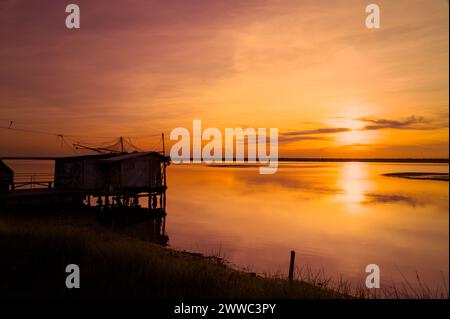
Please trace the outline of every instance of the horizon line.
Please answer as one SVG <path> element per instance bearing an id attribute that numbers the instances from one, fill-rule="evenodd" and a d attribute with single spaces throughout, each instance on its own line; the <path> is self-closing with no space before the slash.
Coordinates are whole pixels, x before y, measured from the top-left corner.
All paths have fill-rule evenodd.
<path id="1" fill-rule="evenodd" d="M 298 161 L 305 162 L 309 161 L 314 162 L 353 162 L 405 162 L 428 163 L 449 163 L 449 158 L 440 157 L 434 158 L 412 157 L 381 157 L 377 158 L 365 157 L 358 158 L 354 157 L 279 157 L 278 159 L 274 158 L 266 159 L 272 161 Z M 0 160 L 53 160 L 61 158 L 71 157 L 73 156 L 0 156 Z M 248 158 L 246 158 L 242 161 L 236 161 L 236 158 L 228 159 L 223 157 L 221 161 L 232 161 L 233 163 L 248 162 Z M 198 159 L 192 157 L 179 160 L 186 161 L 202 161 L 202 159 Z M 89 154 L 84 155 L 76 155 L 73 157 L 89 156 Z"/>

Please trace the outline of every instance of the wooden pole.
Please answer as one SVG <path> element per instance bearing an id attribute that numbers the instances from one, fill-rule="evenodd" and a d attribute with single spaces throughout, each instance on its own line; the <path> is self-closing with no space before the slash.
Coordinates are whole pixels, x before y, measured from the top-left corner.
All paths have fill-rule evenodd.
<path id="1" fill-rule="evenodd" d="M 295 255 L 295 251 L 291 251 L 290 258 L 289 275 L 289 280 L 291 281 L 293 280 L 294 270 Z"/>
<path id="2" fill-rule="evenodd" d="M 163 167 L 163 179 L 164 187 L 166 187 L 166 166 L 167 166 L 165 161 L 164 160 Z"/>
<path id="3" fill-rule="evenodd" d="M 163 162 L 163 177 L 164 189 L 161 195 L 162 200 L 161 204 L 161 208 L 163 212 L 165 212 L 166 204 L 166 165 L 167 167 L 165 158 Z M 165 137 L 163 132 L 162 134 L 162 138 L 163 152 L 163 156 L 165 156 Z"/>
<path id="4" fill-rule="evenodd" d="M 162 209 L 164 213 L 166 210 L 166 192 L 165 189 L 162 195 L 163 197 L 163 202 Z"/>
<path id="5" fill-rule="evenodd" d="M 163 152 L 163 156 L 165 156 L 165 142 L 164 133 L 162 133 L 162 140 Z"/>

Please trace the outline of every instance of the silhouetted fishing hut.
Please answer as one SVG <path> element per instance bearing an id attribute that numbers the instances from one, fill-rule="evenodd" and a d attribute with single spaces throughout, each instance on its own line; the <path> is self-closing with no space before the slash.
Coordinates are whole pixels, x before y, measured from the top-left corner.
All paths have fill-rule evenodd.
<path id="1" fill-rule="evenodd" d="M 12 180 L 13 172 L 5 165 L 0 165 L 1 176 L 5 176 L 4 188 L 0 194 L 0 200 L 10 206 L 34 206 L 56 206 L 65 205 L 78 206 L 82 205 L 91 206 L 98 206 L 102 211 L 115 208 L 140 207 L 140 198 L 144 197 L 148 198 L 148 208 L 153 211 L 165 213 L 166 199 L 166 166 L 170 163 L 170 159 L 158 152 L 134 152 L 130 153 L 114 153 L 80 156 L 51 158 L 55 161 L 54 181 L 34 182 L 20 183 L 21 189 L 14 188 L 14 184 Z M 27 158 L 34 160 L 39 160 L 39 158 Z M 46 187 L 33 187 L 38 185 Z"/>
<path id="2" fill-rule="evenodd" d="M 1 159 L 0 161 L 0 194 L 7 194 L 10 190 L 13 184 L 14 178 L 14 174 L 13 170 L 6 165 Z"/>

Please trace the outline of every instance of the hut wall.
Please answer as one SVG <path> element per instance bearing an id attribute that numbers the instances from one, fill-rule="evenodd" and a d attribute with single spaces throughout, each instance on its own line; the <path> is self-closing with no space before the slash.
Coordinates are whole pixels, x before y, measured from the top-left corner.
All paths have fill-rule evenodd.
<path id="1" fill-rule="evenodd" d="M 161 175 L 162 169 L 160 160 L 150 159 L 149 168 L 149 183 L 150 187 L 158 187 L 162 186 L 162 173 Z"/>
<path id="2" fill-rule="evenodd" d="M 55 188 L 69 190 L 94 190 L 103 189 L 104 185 L 104 175 L 97 158 L 65 158 L 56 160 L 55 167 Z"/>
<path id="3" fill-rule="evenodd" d="M 14 174 L 12 170 L 5 164 L 1 161 L 0 162 L 0 194 L 8 193 L 10 189 L 10 185 L 13 183 L 14 179 Z"/>
<path id="4" fill-rule="evenodd" d="M 65 158 L 61 159 L 57 159 L 55 162 L 55 189 L 80 189 L 82 184 L 82 180 L 83 162 L 80 158 Z"/>
<path id="5" fill-rule="evenodd" d="M 83 190 L 96 190 L 103 189 L 105 184 L 105 173 L 97 158 L 85 158 L 81 161 L 83 162 L 82 169 L 82 183 L 80 188 Z"/>
<path id="6" fill-rule="evenodd" d="M 121 174 L 122 186 L 126 188 L 134 188 L 145 187 L 149 186 L 149 178 L 148 180 L 149 172 L 149 159 L 145 156 L 133 158 L 122 161 L 121 166 Z"/>
<path id="7" fill-rule="evenodd" d="M 102 170 L 104 173 L 104 181 L 105 189 L 109 190 L 120 189 L 122 188 L 121 183 L 121 162 L 113 162 L 109 163 L 104 163 L 102 166 Z"/>
<path id="8" fill-rule="evenodd" d="M 156 188 L 162 186 L 161 160 L 153 155 L 139 155 L 137 156 L 118 156 L 105 159 L 97 157 L 92 157 L 64 158 L 56 160 L 55 167 L 55 188 L 63 190 L 117 190 L 129 188 Z"/>

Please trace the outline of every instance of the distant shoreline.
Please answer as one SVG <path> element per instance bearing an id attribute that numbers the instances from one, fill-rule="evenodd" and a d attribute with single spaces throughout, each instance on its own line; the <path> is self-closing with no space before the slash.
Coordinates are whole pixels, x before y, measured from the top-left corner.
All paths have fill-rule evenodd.
<path id="1" fill-rule="evenodd" d="M 400 173 L 387 173 L 382 175 L 384 176 L 391 177 L 395 177 L 408 179 L 419 180 L 427 180 L 440 181 L 444 181 L 448 182 L 449 180 L 449 174 L 447 173 L 440 173 L 432 172 L 434 173 L 413 172 L 402 172 Z"/>
<path id="2" fill-rule="evenodd" d="M 315 158 L 317 157 L 309 158 L 282 157 L 277 159 L 280 162 L 370 162 L 403 163 L 441 163 L 448 164 L 450 159 L 446 158 Z M 49 161 L 54 160 L 61 157 L 56 156 L 54 157 L 36 157 L 14 156 L 7 156 L 1 157 L 0 155 L 0 160 L 40 160 Z M 225 159 L 221 159 L 226 164 L 239 163 L 241 162 L 225 162 Z M 246 163 L 248 159 L 244 159 L 244 163 Z M 189 161 L 193 161 L 192 157 Z"/>
<path id="3" fill-rule="evenodd" d="M 278 159 L 278 162 L 360 162 L 397 163 L 438 163 L 449 164 L 449 159 L 443 158 L 288 158 L 284 157 Z M 243 162 L 226 162 L 223 159 L 223 163 L 212 164 L 215 165 L 228 165 L 226 164 L 237 165 Z M 248 164 L 247 159 L 246 158 L 242 164 Z M 260 165 L 265 165 L 262 163 L 254 163 Z"/>
<path id="4" fill-rule="evenodd" d="M 441 158 L 434 158 L 430 159 L 424 158 L 280 158 L 279 161 L 284 162 L 298 161 L 299 162 L 385 162 L 406 163 L 449 163 L 449 159 Z"/>

